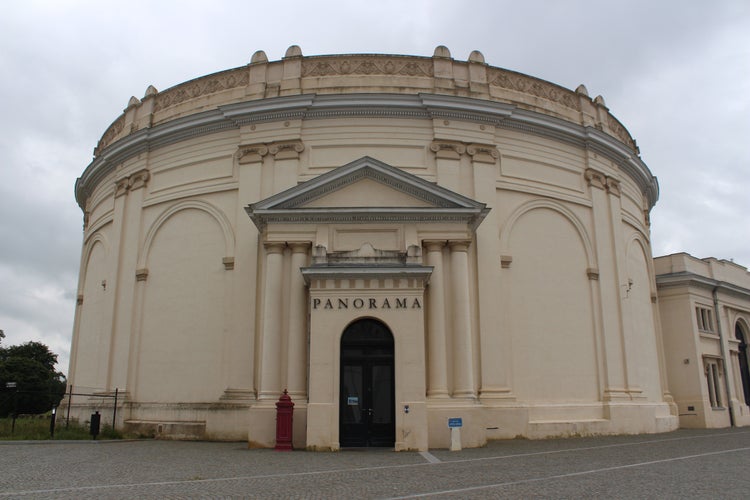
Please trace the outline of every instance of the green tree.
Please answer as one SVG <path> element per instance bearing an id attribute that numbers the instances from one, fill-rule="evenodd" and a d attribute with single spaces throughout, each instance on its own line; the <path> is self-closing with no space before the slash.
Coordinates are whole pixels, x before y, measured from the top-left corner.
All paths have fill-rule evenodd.
<path id="1" fill-rule="evenodd" d="M 51 352 L 45 344 L 31 341 L 23 344 L 6 347 L 0 346 L 0 392 L 0 417 L 6 417 L 12 414 L 16 409 L 18 413 L 34 414 L 46 412 L 51 409 L 53 405 L 58 405 L 66 390 L 66 381 L 64 375 L 60 372 L 55 370 L 57 355 Z M 15 382 L 15 387 L 7 388 L 7 382 Z"/>

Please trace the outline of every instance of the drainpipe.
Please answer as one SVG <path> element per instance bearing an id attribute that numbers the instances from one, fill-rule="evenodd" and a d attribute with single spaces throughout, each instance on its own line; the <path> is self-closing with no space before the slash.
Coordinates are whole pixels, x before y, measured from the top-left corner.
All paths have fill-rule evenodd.
<path id="1" fill-rule="evenodd" d="M 724 365 L 725 388 L 727 404 L 730 420 L 730 427 L 734 427 L 735 423 L 731 401 L 729 386 L 729 366 L 721 324 L 721 320 L 719 311 L 718 296 L 718 286 L 715 286 L 712 291 L 714 310 L 716 319 L 717 329 L 720 339 L 721 353 Z"/>

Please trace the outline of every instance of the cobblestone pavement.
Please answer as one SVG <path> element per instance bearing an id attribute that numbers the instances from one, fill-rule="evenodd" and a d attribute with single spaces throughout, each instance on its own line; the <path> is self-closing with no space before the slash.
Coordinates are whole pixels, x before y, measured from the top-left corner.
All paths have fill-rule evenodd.
<path id="1" fill-rule="evenodd" d="M 545 440 L 514 440 L 493 442 L 483 448 L 454 452 L 433 449 L 428 453 L 406 452 L 396 453 L 384 449 L 351 450 L 333 453 L 296 451 L 291 453 L 247 449 L 244 443 L 150 441 L 29 443 L 0 442 L 0 498 L 193 498 L 197 497 L 252 498 L 415 498 L 419 497 L 478 498 L 748 498 L 750 494 L 750 429 L 737 428 L 713 430 L 682 430 L 667 434 Z"/>

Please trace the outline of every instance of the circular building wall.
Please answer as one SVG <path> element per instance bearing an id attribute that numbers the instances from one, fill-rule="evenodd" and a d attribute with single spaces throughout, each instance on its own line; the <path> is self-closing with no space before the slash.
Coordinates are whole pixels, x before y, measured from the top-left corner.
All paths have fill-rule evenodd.
<path id="1" fill-rule="evenodd" d="M 106 395 L 118 390 L 118 425 L 171 438 L 248 439 L 252 446 L 274 445 L 275 403 L 285 388 L 295 402 L 294 445 L 314 449 L 335 449 L 348 442 L 384 443 L 378 428 L 396 429 L 387 445 L 406 450 L 450 445 L 449 418 L 461 418 L 463 446 L 480 446 L 489 439 L 664 431 L 677 427 L 663 371 L 660 333 L 654 310 L 655 290 L 647 215 L 658 197 L 658 186 L 624 127 L 610 114 L 601 97 L 592 100 L 583 86 L 571 91 L 539 79 L 487 65 L 476 50 L 466 62 L 452 59 L 447 49 L 439 46 L 432 57 L 377 55 L 305 56 L 293 45 L 281 61 L 269 62 L 262 51 L 246 66 L 202 77 L 160 92 L 150 86 L 142 100 L 134 97 L 98 143 L 93 160 L 76 183 L 76 196 L 85 218 L 83 253 L 69 379 L 77 391 Z M 343 352 L 341 338 L 348 325 L 365 318 L 375 319 L 393 334 L 393 384 L 387 390 L 377 356 Z M 87 416 L 97 399 L 74 398 L 73 409 Z"/>

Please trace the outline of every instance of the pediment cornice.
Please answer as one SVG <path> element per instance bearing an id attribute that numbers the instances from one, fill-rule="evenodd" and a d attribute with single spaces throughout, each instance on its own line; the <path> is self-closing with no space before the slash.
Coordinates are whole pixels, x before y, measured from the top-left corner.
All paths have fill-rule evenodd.
<path id="1" fill-rule="evenodd" d="M 246 211 L 257 227 L 262 230 L 268 223 L 366 223 L 389 222 L 422 222 L 426 223 L 453 222 L 466 223 L 473 229 L 479 224 L 489 210 L 485 205 L 370 157 L 364 157 L 246 207 Z M 358 206 L 336 207 L 305 207 L 308 203 L 320 199 L 333 192 L 351 185 L 363 179 L 369 179 L 426 203 L 427 207 Z"/>

